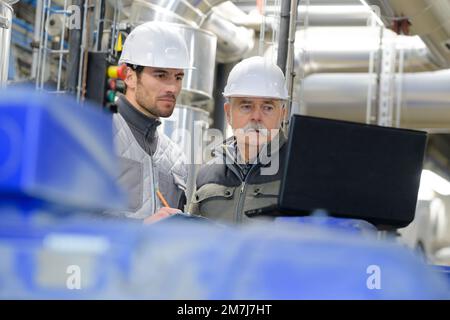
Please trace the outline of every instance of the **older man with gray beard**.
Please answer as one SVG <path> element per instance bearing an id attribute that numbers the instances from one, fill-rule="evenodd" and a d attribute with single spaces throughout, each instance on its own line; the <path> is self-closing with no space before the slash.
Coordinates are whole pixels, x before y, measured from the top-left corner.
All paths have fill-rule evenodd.
<path id="1" fill-rule="evenodd" d="M 197 177 L 197 189 L 193 197 L 190 207 L 190 213 L 201 215 L 211 219 L 229 223 L 239 223 L 252 221 L 244 213 L 248 210 L 271 205 L 277 203 L 284 160 L 286 152 L 284 135 L 281 127 L 286 111 L 284 107 L 285 102 L 288 97 L 284 75 L 279 67 L 261 57 L 254 57 L 243 60 L 231 70 L 224 92 L 227 101 L 224 105 L 227 120 L 233 130 L 233 136 L 225 141 L 215 149 L 214 158 L 201 168 Z"/>

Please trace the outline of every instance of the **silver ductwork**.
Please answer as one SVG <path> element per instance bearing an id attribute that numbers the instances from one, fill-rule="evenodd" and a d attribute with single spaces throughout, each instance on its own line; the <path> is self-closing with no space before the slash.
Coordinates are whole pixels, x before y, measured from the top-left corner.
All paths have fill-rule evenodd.
<path id="1" fill-rule="evenodd" d="M 254 38 L 254 34 L 252 30 L 242 27 L 236 25 L 222 15 L 217 13 L 212 8 L 225 1 L 221 0 L 209 1 L 203 0 L 199 1 L 177 0 L 173 1 L 163 0 L 137 0 L 132 2 L 129 20 L 132 24 L 137 24 L 152 20 L 173 22 L 185 24 L 207 30 L 215 34 L 218 38 L 217 45 L 217 60 L 220 62 L 230 62 L 237 61 L 253 48 Z"/>
<path id="2" fill-rule="evenodd" d="M 450 68 L 450 2 L 447 0 L 365 0 L 368 4 L 379 7 L 382 19 L 386 26 L 391 27 L 394 21 L 401 19 L 407 19 L 410 24 L 410 34 L 420 36 L 433 54 L 433 57 L 438 65 L 442 68 Z"/>
<path id="3" fill-rule="evenodd" d="M 302 113 L 313 116 L 361 122 L 366 122 L 366 108 L 369 85 L 373 85 L 371 92 L 375 92 L 375 75 L 353 73 L 355 74 L 317 74 L 309 76 L 303 80 Z M 441 71 L 417 73 L 408 73 L 396 78 L 396 88 L 402 88 L 401 93 L 402 99 L 400 113 L 400 126 L 405 128 L 424 129 L 433 132 L 450 132 L 450 70 L 441 70 Z"/>
<path id="4" fill-rule="evenodd" d="M 349 6 L 337 6 L 339 5 L 321 6 L 314 5 L 308 6 L 300 5 L 298 8 L 298 14 L 297 25 L 304 25 L 305 21 L 305 17 L 307 17 L 309 26 L 366 26 L 370 20 L 372 13 L 369 9 L 361 5 Z"/>
<path id="5" fill-rule="evenodd" d="M 377 53 L 379 49 L 380 39 L 380 29 L 371 27 L 309 27 L 309 28 L 296 31 L 295 48 L 295 68 L 297 75 L 301 75 L 306 76 L 310 74 L 319 73 L 368 72 L 371 55 Z M 430 51 L 419 37 L 404 36 L 400 36 L 385 28 L 384 33 L 384 37 L 391 37 L 398 52 L 402 51 L 404 59 L 404 72 L 417 72 L 430 71 L 440 69 L 434 64 Z M 265 56 L 272 56 L 272 61 L 276 61 L 277 50 L 273 47 L 269 47 L 266 51 Z"/>
<path id="6" fill-rule="evenodd" d="M 228 20 L 223 18 L 219 15 L 212 12 L 201 26 L 203 28 L 212 32 L 218 36 L 217 50 L 217 54 L 216 58 L 218 62 L 227 63 L 237 61 L 252 49 L 254 45 L 254 34 L 253 30 L 237 26 Z"/>
<path id="7" fill-rule="evenodd" d="M 193 26 L 199 26 L 205 18 L 203 13 L 199 10 L 185 1 L 169 1 L 161 0 L 157 1 L 143 0 L 136 0 L 131 3 L 130 20 L 131 23 L 143 23 L 149 21 L 162 21 L 186 24 Z"/>
<path id="8" fill-rule="evenodd" d="M 207 31 L 186 25 L 178 25 L 177 27 L 186 41 L 194 70 L 186 70 L 184 80 L 183 78 L 182 91 L 177 99 L 180 104 L 194 105 L 212 99 L 214 79 L 214 72 L 217 42 L 217 39 L 215 35 Z"/>
<path id="9" fill-rule="evenodd" d="M 315 73 L 334 72 L 368 72 L 369 66 L 370 56 L 378 51 L 380 42 L 380 29 L 371 27 L 311 27 L 306 29 L 297 31 L 296 35 L 295 62 L 297 73 L 306 75 Z M 418 37 L 402 36 L 398 36 L 392 31 L 384 29 L 384 37 L 392 37 L 397 51 L 402 50 L 404 55 L 404 71 L 409 72 L 428 71 L 437 69 L 429 51 L 423 42 Z"/>
<path id="10" fill-rule="evenodd" d="M 372 12 L 369 8 L 359 5 L 348 6 L 330 5 L 326 6 L 314 5 L 306 6 L 302 4 L 298 6 L 297 21 L 297 26 L 301 26 L 305 25 L 305 21 L 307 17 L 308 26 L 314 27 L 319 26 L 323 27 L 330 26 L 365 26 L 369 24 Z M 269 26 L 273 24 L 275 19 L 273 18 L 279 16 L 279 8 L 271 6 L 266 8 L 264 12 L 266 18 L 266 22 Z M 262 22 L 262 16 L 258 13 L 256 9 L 250 10 L 249 17 L 254 21 L 251 26 L 258 30 Z"/>
<path id="11" fill-rule="evenodd" d="M 5 86 L 8 78 L 9 56 L 10 50 L 10 46 L 12 23 L 12 19 L 13 11 L 11 6 L 6 2 L 0 1 L 0 87 Z"/>

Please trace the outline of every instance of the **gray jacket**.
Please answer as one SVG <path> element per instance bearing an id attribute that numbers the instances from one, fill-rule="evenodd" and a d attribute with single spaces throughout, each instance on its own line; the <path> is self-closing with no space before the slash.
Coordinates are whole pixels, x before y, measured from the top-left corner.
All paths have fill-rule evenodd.
<path id="1" fill-rule="evenodd" d="M 158 124 L 148 118 L 139 119 L 145 115 L 134 112 L 122 96 L 119 107 L 119 113 L 113 116 L 114 140 L 116 150 L 121 166 L 118 176 L 118 182 L 128 193 L 129 197 L 128 210 L 121 212 L 110 212 L 117 216 L 139 219 L 143 219 L 155 213 L 159 208 L 163 206 L 156 194 L 157 189 L 161 192 L 171 207 L 183 209 L 186 199 L 185 194 L 188 171 L 184 154 L 178 146 L 162 133 L 158 133 L 156 129 Z"/>
<path id="2" fill-rule="evenodd" d="M 197 214 L 215 220 L 228 223 L 246 223 L 257 218 L 247 218 L 244 212 L 248 210 L 276 204 L 278 200 L 280 181 L 284 168 L 284 162 L 286 155 L 286 137 L 281 133 L 278 146 L 267 157 L 261 157 L 263 161 L 247 166 L 238 164 L 236 160 L 235 144 L 234 136 L 227 140 L 215 150 L 214 158 L 201 168 L 197 177 L 197 190 L 193 197 L 189 210 L 193 214 Z M 278 167 L 274 174 L 263 174 L 272 171 Z"/>

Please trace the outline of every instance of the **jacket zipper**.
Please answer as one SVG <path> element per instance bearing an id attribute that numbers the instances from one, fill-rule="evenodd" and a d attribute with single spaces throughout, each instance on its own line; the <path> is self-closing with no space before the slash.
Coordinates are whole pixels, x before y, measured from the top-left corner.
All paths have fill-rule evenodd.
<path id="1" fill-rule="evenodd" d="M 150 172 L 152 179 L 152 185 L 151 190 L 152 188 L 153 206 L 153 213 L 151 214 L 155 214 L 156 213 L 157 205 L 156 186 L 155 176 L 154 171 L 153 160 L 151 156 L 150 157 L 150 168 L 151 172 Z"/>
<path id="2" fill-rule="evenodd" d="M 156 191 L 158 187 L 157 182 L 155 178 L 155 169 L 153 160 L 153 156 L 150 152 L 149 155 L 150 167 L 150 171 L 152 186 L 151 186 L 153 201 L 153 213 L 151 214 L 155 214 L 157 210 L 158 204 L 157 206 L 158 198 L 156 192 Z M 144 136 L 144 142 L 147 148 L 150 150 L 150 146 L 148 141 L 148 137 L 149 131 L 147 131 Z M 143 151 L 147 153 L 146 149 Z"/>
<path id="3" fill-rule="evenodd" d="M 243 214 L 243 208 L 245 201 L 245 195 L 246 185 L 251 173 L 254 168 L 258 167 L 258 164 L 254 164 L 249 170 L 245 178 L 242 182 L 239 194 L 238 202 L 236 208 L 235 222 L 240 223 L 242 222 Z"/>

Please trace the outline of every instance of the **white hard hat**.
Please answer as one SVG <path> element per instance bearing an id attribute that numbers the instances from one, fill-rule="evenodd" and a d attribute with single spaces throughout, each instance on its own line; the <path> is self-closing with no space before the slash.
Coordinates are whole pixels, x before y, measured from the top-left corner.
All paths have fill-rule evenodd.
<path id="1" fill-rule="evenodd" d="M 286 87 L 286 83 L 284 75 L 282 71 L 278 66 L 259 56 L 255 56 L 243 60 L 234 66 L 229 75 L 227 83 L 223 93 L 224 97 L 262 97 L 279 99 L 284 100 L 288 100 L 288 93 Z"/>
<path id="2" fill-rule="evenodd" d="M 177 33 L 177 25 L 169 23 L 152 21 L 140 25 L 133 29 L 126 39 L 123 48 L 121 56 L 119 60 L 119 65 L 126 63 L 136 65 L 163 68 L 188 69 L 195 69 L 190 66 L 188 49 L 185 41 L 180 34 L 180 29 Z"/>

